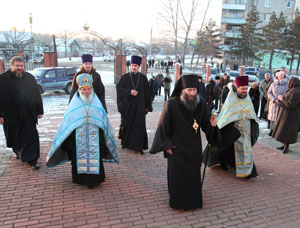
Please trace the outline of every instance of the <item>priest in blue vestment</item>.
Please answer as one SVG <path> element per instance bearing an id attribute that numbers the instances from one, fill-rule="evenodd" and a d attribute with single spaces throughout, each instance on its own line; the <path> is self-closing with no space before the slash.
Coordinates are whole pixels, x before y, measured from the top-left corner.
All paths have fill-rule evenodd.
<path id="1" fill-rule="evenodd" d="M 50 151 L 48 155 L 46 164 L 49 168 L 68 161 L 71 161 L 72 167 L 72 177 L 73 183 L 75 183 L 87 186 L 91 188 L 98 185 L 105 180 L 105 176 L 103 162 L 114 162 L 119 163 L 118 153 L 111 126 L 106 112 L 99 98 L 94 94 L 92 85 L 93 79 L 91 75 L 85 73 L 78 76 L 76 81 L 79 89 L 73 97 L 65 114 L 61 124 L 55 137 Z"/>

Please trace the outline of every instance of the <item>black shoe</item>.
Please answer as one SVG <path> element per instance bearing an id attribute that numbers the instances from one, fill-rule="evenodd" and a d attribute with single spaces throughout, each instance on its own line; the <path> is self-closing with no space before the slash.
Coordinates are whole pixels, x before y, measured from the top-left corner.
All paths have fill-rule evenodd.
<path id="1" fill-rule="evenodd" d="M 142 150 L 138 152 L 142 155 L 146 154 L 142 151 L 144 150 Z"/>
<path id="2" fill-rule="evenodd" d="M 222 164 L 221 162 L 221 167 L 222 169 L 227 171 L 228 169 L 227 165 L 226 164 Z"/>
<path id="3" fill-rule="evenodd" d="M 284 149 L 284 145 L 276 147 L 278 150 L 283 150 Z"/>
<path id="4" fill-rule="evenodd" d="M 272 136 L 273 130 L 272 130 L 267 134 L 270 136 Z"/>
<path id="5" fill-rule="evenodd" d="M 40 168 L 40 165 L 36 163 L 37 164 L 32 164 L 31 167 L 32 169 L 37 170 Z"/>
<path id="6" fill-rule="evenodd" d="M 285 146 L 282 152 L 283 154 L 287 154 L 289 150 L 289 148 Z"/>

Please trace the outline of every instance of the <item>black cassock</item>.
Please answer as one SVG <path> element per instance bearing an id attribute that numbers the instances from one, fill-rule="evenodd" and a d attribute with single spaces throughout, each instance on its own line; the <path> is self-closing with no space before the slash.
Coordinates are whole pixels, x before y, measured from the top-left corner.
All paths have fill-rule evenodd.
<path id="1" fill-rule="evenodd" d="M 211 127 L 210 122 L 210 112 L 206 103 L 202 98 L 196 110 L 192 113 L 186 109 L 178 97 L 173 97 L 166 102 L 161 117 L 159 125 L 156 132 L 150 153 L 154 154 L 161 151 L 165 151 L 172 148 L 173 154 L 169 155 L 168 153 L 164 152 L 165 157 L 168 159 L 168 186 L 170 198 L 170 207 L 177 209 L 186 209 L 202 208 L 201 170 L 202 152 L 202 145 L 200 133 L 200 127 L 205 133 L 210 142 L 218 141 L 219 129 Z M 199 126 L 197 131 L 192 127 L 196 121 Z"/>
<path id="2" fill-rule="evenodd" d="M 145 75 L 139 72 L 140 73 L 134 74 L 127 73 L 122 76 L 120 80 L 116 86 L 117 92 L 117 100 L 118 110 L 121 114 L 121 123 L 125 130 L 124 136 L 120 144 L 125 148 L 132 149 L 130 150 L 140 151 L 144 149 L 148 149 L 148 141 L 146 129 L 146 110 L 152 111 L 152 107 L 151 103 L 149 86 L 147 78 Z M 134 96 L 130 95 L 132 89 L 138 90 L 138 95 Z"/>
<path id="3" fill-rule="evenodd" d="M 24 72 L 22 78 L 17 78 L 11 70 L 8 71 L 0 75 L 0 117 L 4 117 L 4 131 L 8 148 L 12 148 L 15 153 L 20 153 L 23 162 L 36 163 L 40 155 L 39 137 L 36 125 L 38 122 L 38 115 L 43 115 L 43 107 L 42 98 L 35 79 L 30 73 Z"/>

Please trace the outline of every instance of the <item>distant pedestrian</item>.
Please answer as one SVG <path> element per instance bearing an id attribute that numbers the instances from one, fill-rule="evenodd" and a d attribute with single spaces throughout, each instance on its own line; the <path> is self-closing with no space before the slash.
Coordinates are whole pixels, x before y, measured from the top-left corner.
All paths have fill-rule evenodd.
<path id="1" fill-rule="evenodd" d="M 216 84 L 212 77 L 210 77 L 208 85 L 206 85 L 206 99 L 208 106 L 211 112 L 213 110 L 215 106 L 214 102 L 213 102 L 215 98 L 214 95 L 214 88 Z"/>
<path id="2" fill-rule="evenodd" d="M 222 90 L 222 87 L 220 83 L 220 76 L 216 76 L 215 79 L 216 84 L 213 90 L 214 96 L 214 101 L 215 105 L 214 109 L 217 110 L 219 110 L 220 99 Z"/>
<path id="3" fill-rule="evenodd" d="M 274 81 L 271 85 L 268 91 L 268 98 L 270 99 L 268 116 L 268 120 L 270 120 L 270 129 L 269 136 L 271 136 L 273 131 L 275 121 L 276 121 L 279 108 L 280 104 L 280 101 L 278 97 L 280 95 L 284 95 L 284 94 L 288 89 L 288 79 L 283 71 L 279 71 L 274 79 Z"/>
<path id="4" fill-rule="evenodd" d="M 271 79 L 270 73 L 265 73 L 264 78 L 265 79 L 261 81 L 259 86 L 260 96 L 260 113 L 259 117 L 260 119 L 264 118 L 267 119 L 265 113 L 265 107 L 267 103 L 267 100 L 266 89 Z"/>
<path id="5" fill-rule="evenodd" d="M 40 90 L 33 75 L 25 71 L 23 58 L 16 56 L 10 60 L 11 69 L 0 75 L 0 124 L 3 124 L 7 147 L 12 148 L 16 158 L 20 157 L 23 162 L 27 162 L 34 170 L 39 169 L 38 159 L 40 156 L 40 143 L 37 128 L 38 119 L 43 118 L 43 105 Z"/>
<path id="6" fill-rule="evenodd" d="M 289 149 L 289 144 L 297 143 L 298 134 L 300 123 L 300 79 L 293 77 L 288 81 L 288 89 L 284 95 L 278 95 L 278 99 L 280 102 L 280 106 L 277 118 L 275 123 L 273 132 L 272 136 L 279 142 L 283 143 L 283 146 L 277 147 L 277 149 L 282 149 L 284 154 L 288 153 Z"/>
<path id="7" fill-rule="evenodd" d="M 156 77 L 158 84 L 158 94 L 160 97 L 161 93 L 162 81 L 164 77 L 165 76 L 161 73 L 163 72 L 159 72 L 157 76 Z"/>
<path id="8" fill-rule="evenodd" d="M 172 80 L 170 76 L 168 75 L 170 74 L 166 74 L 166 78 L 165 76 L 163 80 L 162 79 L 162 84 L 164 88 L 165 99 L 164 97 L 164 99 L 165 101 L 169 99 L 170 95 L 171 84 Z"/>
<path id="9" fill-rule="evenodd" d="M 150 93 L 151 101 L 152 103 L 155 97 L 158 93 L 158 89 L 159 85 L 157 78 L 153 75 L 153 72 L 151 72 L 151 78 L 149 79 L 149 83 Z"/>
<path id="10" fill-rule="evenodd" d="M 198 77 L 198 86 L 197 91 L 198 95 L 206 101 L 206 97 L 205 84 L 202 80 L 202 76 L 200 74 Z"/>

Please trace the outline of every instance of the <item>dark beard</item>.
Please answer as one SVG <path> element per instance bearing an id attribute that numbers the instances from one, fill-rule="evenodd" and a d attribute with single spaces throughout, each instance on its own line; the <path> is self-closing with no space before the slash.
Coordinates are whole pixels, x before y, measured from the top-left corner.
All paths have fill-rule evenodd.
<path id="1" fill-rule="evenodd" d="M 241 94 L 238 94 L 237 92 L 237 97 L 241 99 L 245 99 L 247 97 L 247 93 L 245 96 Z"/>
<path id="2" fill-rule="evenodd" d="M 180 99 L 183 104 L 187 109 L 187 110 L 192 112 L 196 110 L 197 107 L 200 102 L 200 98 L 199 98 L 198 94 L 195 95 L 192 100 L 191 100 L 187 94 L 182 93 L 180 96 Z"/>

